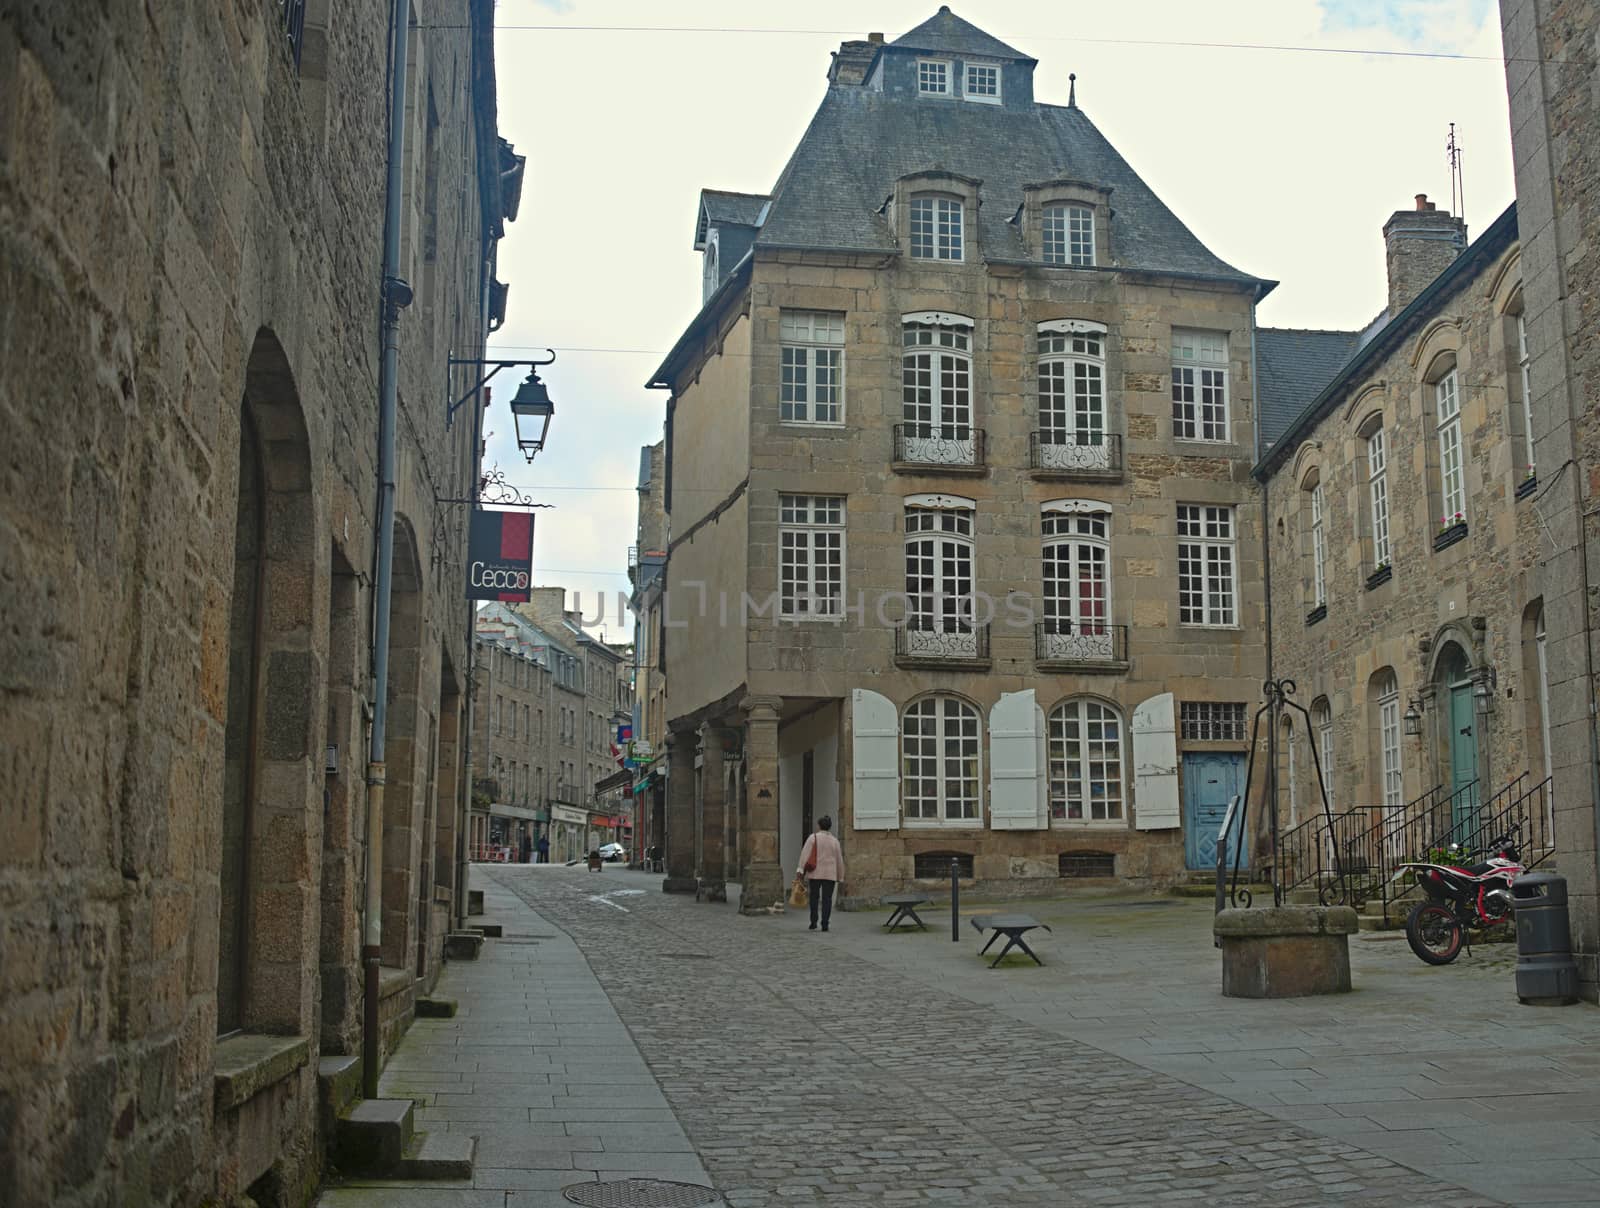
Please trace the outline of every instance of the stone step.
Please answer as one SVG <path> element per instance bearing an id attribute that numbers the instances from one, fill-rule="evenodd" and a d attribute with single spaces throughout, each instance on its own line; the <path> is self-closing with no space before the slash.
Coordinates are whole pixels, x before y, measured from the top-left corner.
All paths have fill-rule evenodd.
<path id="1" fill-rule="evenodd" d="M 1386 921 L 1385 917 L 1381 914 L 1362 914 L 1357 917 L 1360 930 L 1369 932 L 1395 930 L 1404 929 L 1404 916 L 1397 916 L 1391 921 Z"/>
<path id="2" fill-rule="evenodd" d="M 381 1175 L 395 1168 L 406 1154 L 414 1130 L 414 1102 L 410 1099 L 365 1099 L 354 1104 L 338 1122 L 335 1143 L 338 1165 L 345 1174 Z"/>
<path id="3" fill-rule="evenodd" d="M 1175 884 L 1170 891 L 1172 895 L 1186 898 L 1207 899 L 1214 899 L 1215 893 L 1214 873 L 1212 879 L 1204 883 L 1195 882 Z M 1270 904 L 1272 890 L 1270 885 L 1251 884 L 1247 886 L 1241 884 L 1241 889 L 1248 888 L 1255 903 L 1260 904 L 1264 898 Z M 1231 889 L 1231 881 L 1227 884 Z"/>
<path id="4" fill-rule="evenodd" d="M 397 1179 L 455 1180 L 472 1178 L 477 1137 L 466 1134 L 439 1132 L 418 1132 L 413 1137 L 393 1175 Z"/>
<path id="5" fill-rule="evenodd" d="M 487 938 L 501 938 L 503 933 L 503 924 L 495 922 L 482 922 L 467 928 L 479 932 Z"/>
<path id="6" fill-rule="evenodd" d="M 476 929 L 470 930 L 449 932 L 444 941 L 444 952 L 447 959 L 454 960 L 477 960 L 484 943 L 484 934 Z"/>
<path id="7" fill-rule="evenodd" d="M 458 1004 L 456 1000 L 442 997 L 419 997 L 414 1005 L 417 1018 L 451 1018 L 457 1014 Z"/>
<path id="8" fill-rule="evenodd" d="M 325 1135 L 331 1134 L 352 1104 L 361 1097 L 361 1070 L 360 1057 L 353 1055 L 323 1057 L 319 1059 L 318 1075 L 319 1106 Z"/>

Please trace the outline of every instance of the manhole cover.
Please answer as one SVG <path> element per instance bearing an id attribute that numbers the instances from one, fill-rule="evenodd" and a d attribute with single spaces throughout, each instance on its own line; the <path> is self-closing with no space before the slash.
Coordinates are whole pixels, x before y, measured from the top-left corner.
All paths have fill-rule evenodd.
<path id="1" fill-rule="evenodd" d="M 600 1208 L 690 1208 L 715 1202 L 719 1196 L 713 1189 L 698 1185 L 652 1179 L 635 1178 L 619 1181 L 579 1183 L 562 1188 L 564 1197 L 572 1203 Z"/>

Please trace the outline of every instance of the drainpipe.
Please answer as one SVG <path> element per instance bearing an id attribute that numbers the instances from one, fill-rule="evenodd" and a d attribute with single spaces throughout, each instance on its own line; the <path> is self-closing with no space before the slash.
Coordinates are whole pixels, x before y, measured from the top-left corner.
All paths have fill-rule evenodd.
<path id="1" fill-rule="evenodd" d="M 363 1036 L 363 1096 L 369 1099 L 378 1096 L 380 963 L 382 934 L 382 854 L 389 639 L 392 585 L 396 476 L 396 429 L 399 310 L 411 301 L 411 288 L 398 278 L 407 68 L 408 0 L 394 0 L 392 8 L 391 80 L 384 243 L 381 294 L 378 479 L 379 483 L 375 610 L 372 659 L 375 703 L 369 751 L 366 910 L 362 953 L 365 968 Z"/>
<path id="2" fill-rule="evenodd" d="M 1261 545 L 1266 674 L 1267 683 L 1276 683 L 1272 622 L 1273 618 L 1270 549 L 1270 478 L 1261 481 Z M 1267 809 L 1263 810 L 1261 821 L 1268 821 L 1270 828 L 1270 852 L 1274 867 L 1275 905 L 1280 905 L 1276 888 L 1280 882 L 1277 821 L 1277 728 L 1280 710 L 1273 708 L 1269 714 L 1267 785 Z M 1250 350 L 1252 399 L 1255 411 L 1257 434 L 1255 443 L 1257 460 L 1262 458 L 1260 385 L 1257 362 L 1256 315 L 1257 301 L 1253 301 L 1251 308 Z"/>

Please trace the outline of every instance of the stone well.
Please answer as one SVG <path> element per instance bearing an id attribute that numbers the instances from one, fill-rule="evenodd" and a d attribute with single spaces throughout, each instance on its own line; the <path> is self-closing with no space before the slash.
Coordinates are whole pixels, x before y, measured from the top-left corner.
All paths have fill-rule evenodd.
<path id="1" fill-rule="evenodd" d="M 1217 914 L 1213 930 L 1223 954 L 1223 996 L 1257 998 L 1293 997 L 1348 992 L 1352 988 L 1347 938 L 1359 928 L 1356 911 L 1349 907 L 1292 906 L 1257 909 L 1227 909 Z"/>

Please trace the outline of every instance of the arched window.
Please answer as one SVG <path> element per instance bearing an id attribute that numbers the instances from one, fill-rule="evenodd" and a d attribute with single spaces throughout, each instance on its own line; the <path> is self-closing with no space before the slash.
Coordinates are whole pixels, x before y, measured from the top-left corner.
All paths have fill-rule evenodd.
<path id="1" fill-rule="evenodd" d="M 1048 717 L 1049 798 L 1052 823 L 1067 825 L 1120 824 L 1125 819 L 1125 794 L 1123 768 L 1123 723 L 1114 707 L 1092 699 L 1080 698 L 1061 703 Z"/>
<path id="2" fill-rule="evenodd" d="M 902 716 L 901 737 L 904 816 L 907 825 L 976 825 L 981 817 L 981 731 L 979 710 L 958 697 L 944 695 L 925 697 L 909 705 Z"/>
<path id="3" fill-rule="evenodd" d="M 1334 808 L 1335 798 L 1334 783 L 1334 736 L 1330 705 L 1326 697 L 1313 701 L 1310 711 L 1311 722 L 1317 744 L 1321 775 L 1329 809 Z M 1312 810 L 1320 810 L 1322 805 L 1321 796 L 1313 796 Z"/>
<path id="4" fill-rule="evenodd" d="M 1375 674 L 1370 682 L 1370 695 L 1373 705 L 1377 743 L 1376 762 L 1380 778 L 1379 787 L 1385 809 L 1394 809 L 1403 805 L 1403 775 L 1400 738 L 1401 722 L 1399 690 L 1395 674 L 1391 668 L 1384 668 Z"/>
<path id="5" fill-rule="evenodd" d="M 1086 321 L 1066 319 L 1041 322 L 1038 327 L 1039 468 L 1046 469 L 1107 470 L 1110 463 L 1104 383 L 1105 360 L 1105 325 Z"/>
<path id="6" fill-rule="evenodd" d="M 920 642 L 933 642 L 933 648 L 948 653 L 946 635 L 972 636 L 973 549 L 974 502 L 969 499 L 944 495 L 920 495 L 908 497 L 905 510 L 905 541 L 908 649 L 917 653 Z"/>
<path id="7" fill-rule="evenodd" d="M 972 319 L 940 312 L 920 312 L 903 318 L 902 395 L 903 412 L 897 460 L 943 464 L 973 464 L 975 455 L 971 389 Z"/>
<path id="8" fill-rule="evenodd" d="M 1058 500 L 1042 504 L 1044 617 L 1043 656 L 1049 658 L 1111 658 L 1109 545 L 1110 529 L 1110 506 L 1096 501 Z"/>
<path id="9" fill-rule="evenodd" d="M 1387 480 L 1387 438 L 1381 415 L 1372 417 L 1362 430 L 1365 439 L 1368 524 L 1371 564 L 1374 571 L 1390 565 L 1392 558 L 1390 542 L 1389 503 Z"/>
<path id="10" fill-rule="evenodd" d="M 1439 482 L 1442 507 L 1441 528 L 1466 521 L 1465 453 L 1461 419 L 1460 392 L 1456 365 L 1452 363 L 1432 384 L 1439 455 Z"/>

